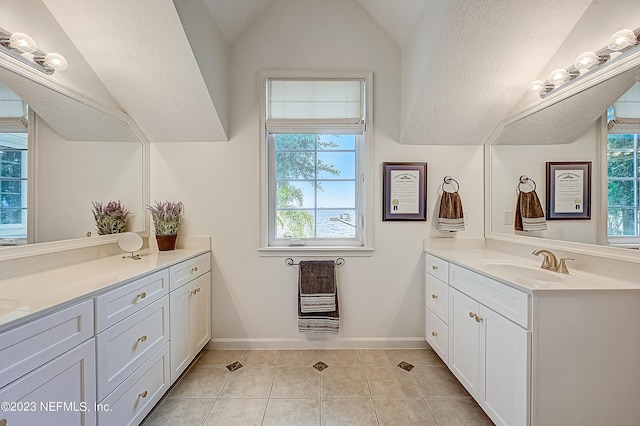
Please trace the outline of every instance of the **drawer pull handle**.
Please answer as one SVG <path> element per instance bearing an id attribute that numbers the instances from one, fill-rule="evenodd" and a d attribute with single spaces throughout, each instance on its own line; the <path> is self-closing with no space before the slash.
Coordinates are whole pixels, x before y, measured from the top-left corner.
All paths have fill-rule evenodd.
<path id="1" fill-rule="evenodd" d="M 147 336 L 145 335 L 142 336 L 138 338 L 138 342 L 145 342 L 147 340 Z"/>
<path id="2" fill-rule="evenodd" d="M 432 294 L 431 297 L 432 299 L 436 299 L 439 297 L 435 294 Z"/>
<path id="3" fill-rule="evenodd" d="M 7 419 L 3 418 L 1 419 L 0 420 L 0 426 L 6 426 L 8 423 Z"/>
<path id="4" fill-rule="evenodd" d="M 431 335 L 434 337 L 437 337 L 438 334 L 436 333 L 438 332 L 432 331 Z"/>
<path id="5" fill-rule="evenodd" d="M 148 394 L 147 390 L 143 390 L 145 391 L 141 392 L 138 396 L 142 398 L 146 398 Z"/>
<path id="6" fill-rule="evenodd" d="M 146 292 L 141 292 L 141 293 L 137 295 L 137 298 L 143 299 L 146 298 L 147 295 Z"/>
<path id="7" fill-rule="evenodd" d="M 191 270 L 192 274 L 193 273 L 198 271 L 198 267 L 196 266 L 197 267 L 193 267 Z"/>
<path id="8" fill-rule="evenodd" d="M 433 269 L 434 271 L 438 270 L 438 266 L 436 265 L 432 265 L 431 269 L 432 267 L 432 271 Z"/>

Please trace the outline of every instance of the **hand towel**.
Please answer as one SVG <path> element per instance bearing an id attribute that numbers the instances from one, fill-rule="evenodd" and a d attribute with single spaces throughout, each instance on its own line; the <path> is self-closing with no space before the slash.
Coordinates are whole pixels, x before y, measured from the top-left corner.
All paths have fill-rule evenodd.
<path id="1" fill-rule="evenodd" d="M 299 265 L 298 300 L 298 328 L 300 333 L 315 334 L 339 334 L 339 311 L 335 265 L 334 261 L 301 261 Z"/>
<path id="2" fill-rule="evenodd" d="M 525 192 L 519 191 L 516 208 L 515 221 L 515 229 L 522 231 L 539 231 L 546 230 L 547 226 L 543 209 L 541 205 L 538 197 L 535 191 Z"/>
<path id="3" fill-rule="evenodd" d="M 462 204 L 461 199 L 458 192 L 450 192 L 444 191 L 441 198 L 439 211 L 438 224 L 438 231 L 449 231 L 451 232 L 464 231 L 465 229 Z"/>

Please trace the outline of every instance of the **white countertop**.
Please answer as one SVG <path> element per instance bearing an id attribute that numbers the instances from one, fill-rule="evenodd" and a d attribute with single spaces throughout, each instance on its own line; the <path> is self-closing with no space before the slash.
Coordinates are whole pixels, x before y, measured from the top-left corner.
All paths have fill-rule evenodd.
<path id="1" fill-rule="evenodd" d="M 471 270 L 504 283 L 525 292 L 532 294 L 536 292 L 549 291 L 625 290 L 640 290 L 640 284 L 634 282 L 621 280 L 595 274 L 572 269 L 570 263 L 568 266 L 570 274 L 563 274 L 542 270 L 538 271 L 534 268 L 540 268 L 542 257 L 530 259 L 495 250 L 480 248 L 428 248 L 426 252 L 457 265 Z M 491 267 L 497 264 L 516 264 L 529 269 L 533 272 L 540 272 L 547 275 L 550 279 L 534 279 L 520 275 L 516 272 Z"/>
<path id="2" fill-rule="evenodd" d="M 208 249 L 177 249 L 172 251 L 152 252 L 147 250 L 139 252 L 141 259 L 136 260 L 118 255 L 72 265 L 0 281 L 0 309 L 5 311 L 0 317 L 0 331 L 22 323 L 83 298 L 92 297 L 113 287 L 117 287 L 141 276 L 209 251 Z"/>

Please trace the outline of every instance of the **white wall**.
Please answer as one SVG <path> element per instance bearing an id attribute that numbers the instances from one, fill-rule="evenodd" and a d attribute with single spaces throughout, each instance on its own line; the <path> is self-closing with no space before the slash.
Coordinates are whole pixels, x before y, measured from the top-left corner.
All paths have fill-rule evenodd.
<path id="1" fill-rule="evenodd" d="M 401 70 L 400 49 L 357 3 L 338 0 L 276 0 L 253 27 L 236 40 L 231 50 L 231 138 L 227 144 L 185 143 L 151 144 L 151 199 L 183 200 L 185 207 L 185 220 L 182 232 L 191 235 L 211 235 L 214 255 L 213 290 L 213 342 L 218 346 L 308 347 L 311 343 L 297 332 L 296 268 L 284 266 L 284 257 L 261 257 L 259 253 L 260 135 L 258 73 L 262 69 L 342 70 L 371 70 L 374 74 L 372 165 L 374 245 L 376 249 L 371 257 L 346 257 L 346 263 L 339 271 L 341 322 L 341 336 L 315 345 L 346 346 L 424 344 L 424 257 L 422 246 L 424 237 L 478 238 L 483 236 L 483 146 L 408 146 L 398 144 Z M 428 161 L 428 222 L 381 222 L 381 165 L 383 161 Z M 468 220 L 467 230 L 459 235 L 440 235 L 434 221 L 439 187 L 445 175 L 451 175 L 460 182 L 463 202 Z"/>
<path id="2" fill-rule="evenodd" d="M 586 243 L 597 244 L 599 227 L 604 225 L 600 213 L 601 198 L 600 189 L 600 160 L 598 146 L 600 140 L 601 124 L 599 119 L 577 140 L 571 144 L 553 145 L 496 145 L 491 147 L 492 157 L 491 232 L 514 234 L 514 224 L 505 225 L 503 219 L 504 211 L 510 211 L 512 220 L 517 200 L 516 186 L 520 175 L 525 175 L 536 181 L 536 192 L 544 210 L 546 202 L 546 162 L 579 161 L 592 161 L 592 183 L 591 220 L 547 220 L 548 229 L 544 231 L 528 232 L 517 232 L 522 235 L 537 236 L 553 239 Z"/>

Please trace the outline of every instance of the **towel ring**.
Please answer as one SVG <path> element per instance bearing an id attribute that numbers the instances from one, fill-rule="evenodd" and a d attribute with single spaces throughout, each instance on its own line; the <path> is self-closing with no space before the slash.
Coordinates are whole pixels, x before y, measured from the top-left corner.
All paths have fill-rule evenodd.
<path id="1" fill-rule="evenodd" d="M 525 175 L 521 175 L 523 176 L 520 176 L 519 181 L 517 187 L 517 192 L 532 192 L 536 190 L 536 184 L 534 180 L 529 178 Z M 526 183 L 532 184 L 532 190 L 530 191 L 522 191 L 521 186 L 521 185 L 528 184 Z"/>
<path id="2" fill-rule="evenodd" d="M 443 192 L 456 193 L 458 192 L 460 187 L 458 182 L 453 178 L 450 176 L 445 176 L 443 182 L 443 184 L 441 185 Z M 456 188 L 455 191 L 448 191 L 445 189 L 445 185 L 452 185 L 455 183 Z"/>

